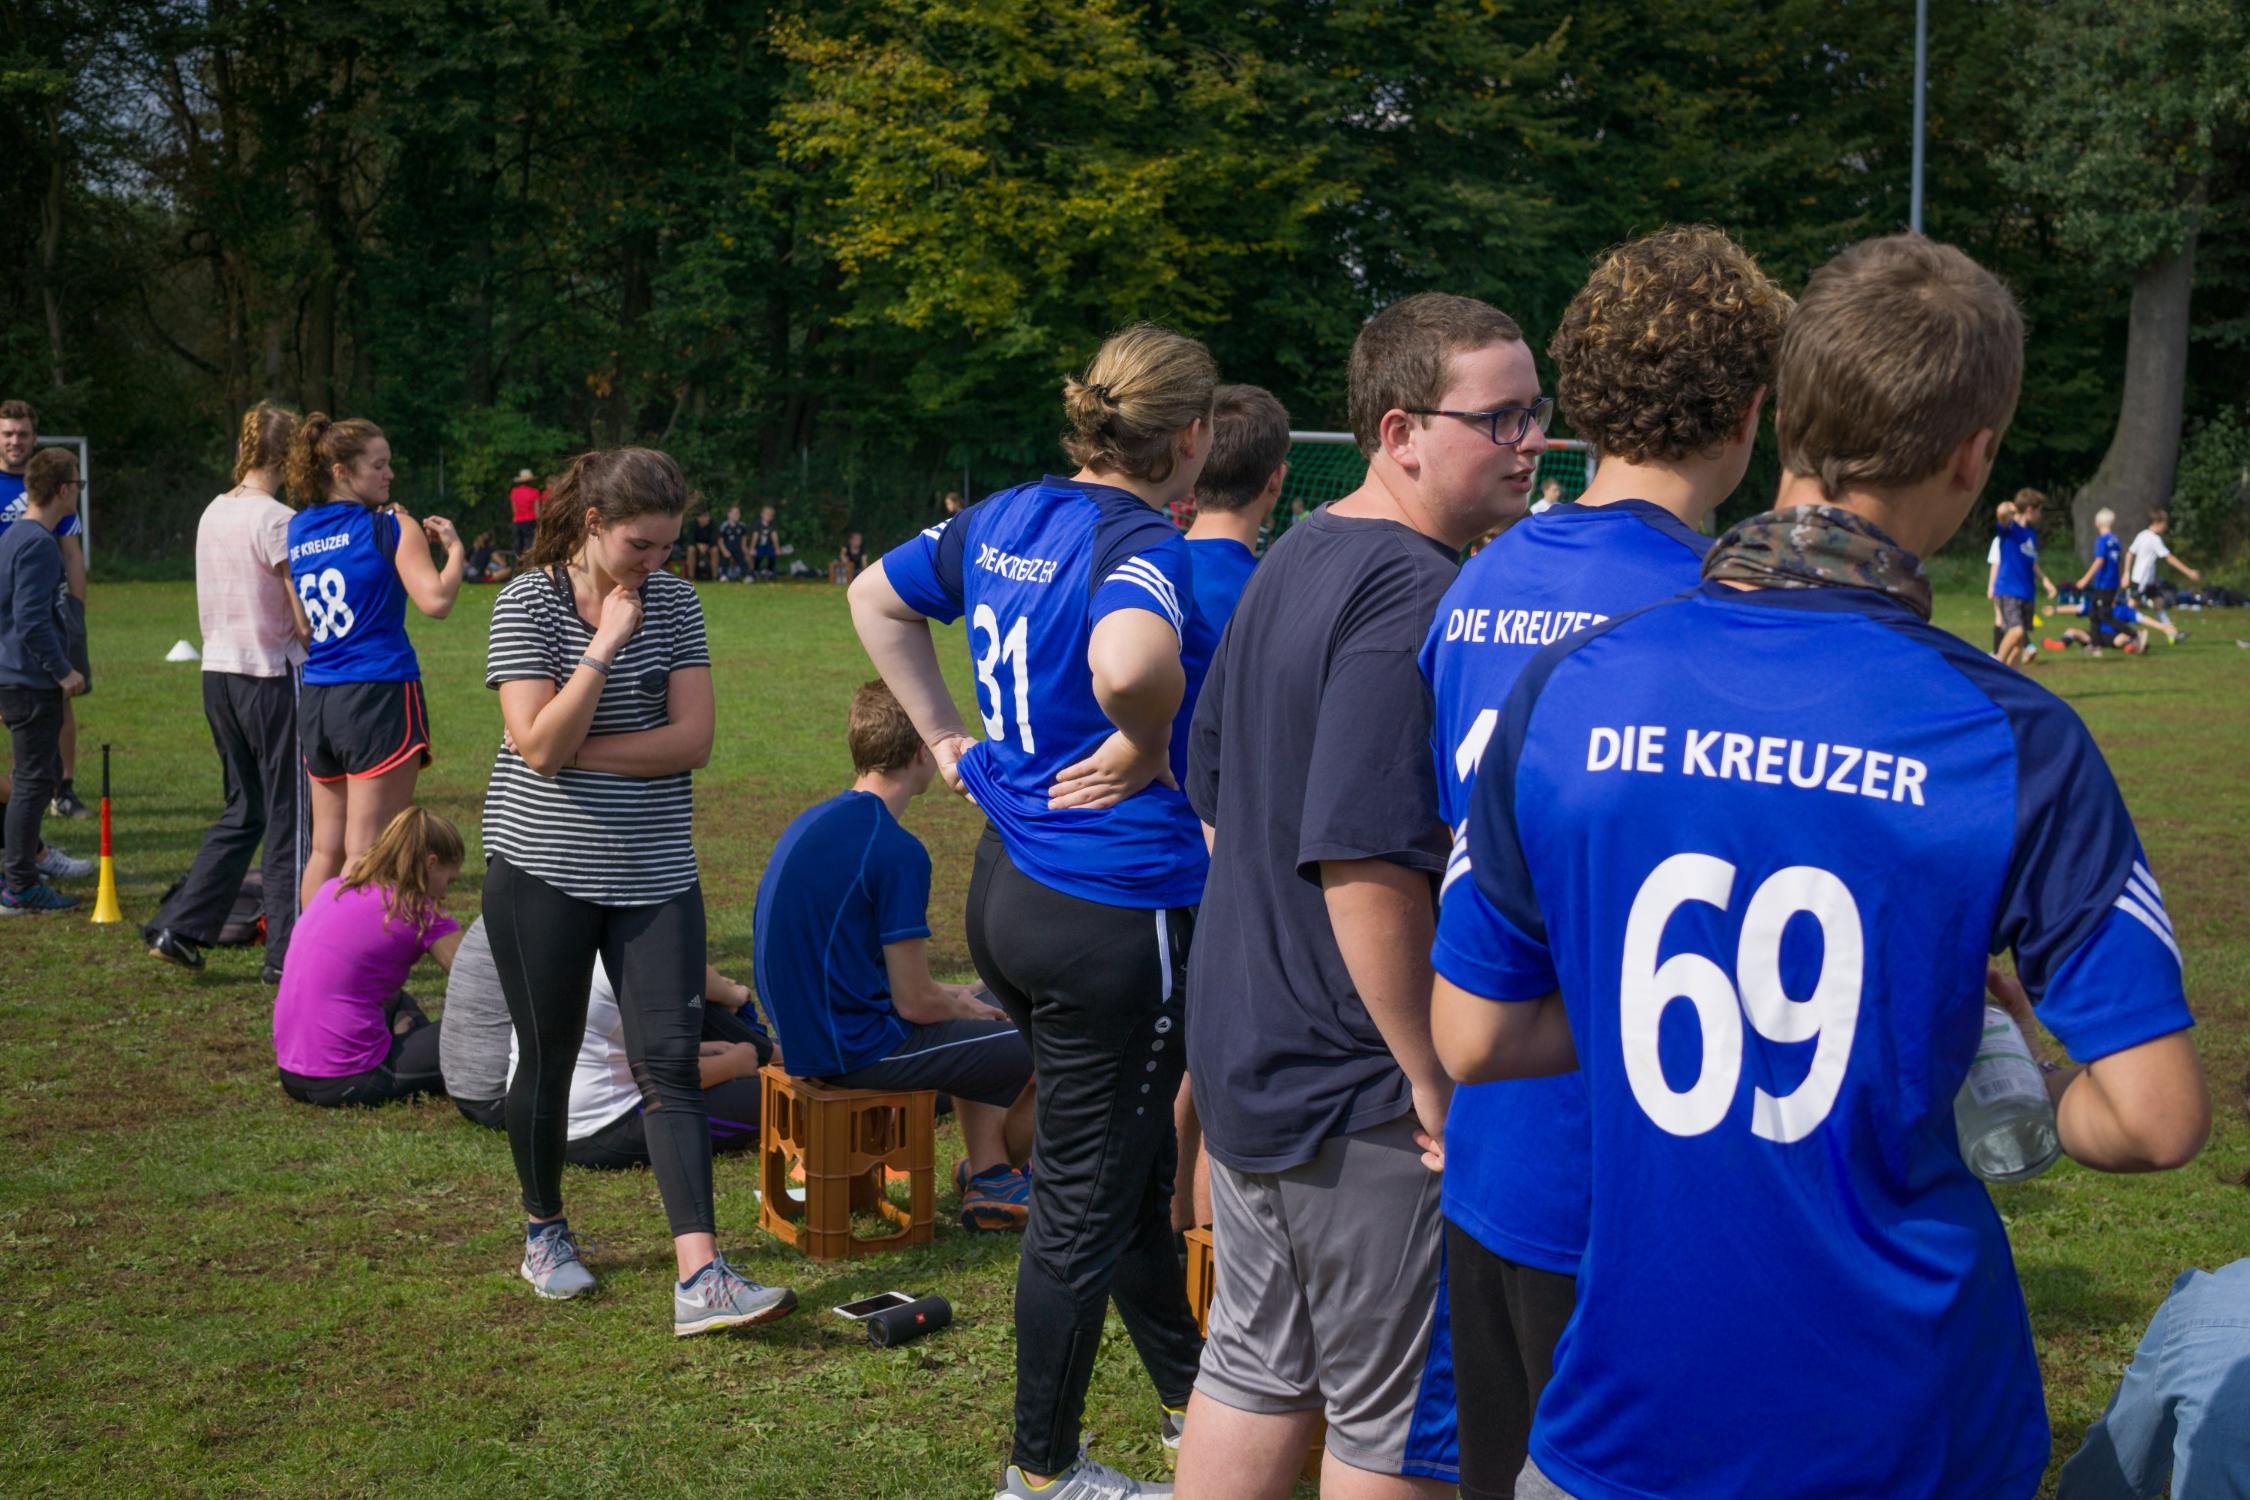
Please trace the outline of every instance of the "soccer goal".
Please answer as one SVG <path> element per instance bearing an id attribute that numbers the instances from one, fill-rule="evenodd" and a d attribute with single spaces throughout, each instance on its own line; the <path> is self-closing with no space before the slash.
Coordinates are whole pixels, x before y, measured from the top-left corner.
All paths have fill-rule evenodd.
<path id="1" fill-rule="evenodd" d="M 1284 528 L 1299 509 L 1308 511 L 1350 493 L 1363 482 L 1368 463 L 1349 432 L 1292 431 L 1288 457 L 1289 469 L 1275 515 L 1276 525 Z M 1589 485 L 1596 457 L 1582 440 L 1551 438 L 1538 463 L 1534 500 L 1549 478 L 1561 482 L 1564 500 L 1575 499 Z"/>

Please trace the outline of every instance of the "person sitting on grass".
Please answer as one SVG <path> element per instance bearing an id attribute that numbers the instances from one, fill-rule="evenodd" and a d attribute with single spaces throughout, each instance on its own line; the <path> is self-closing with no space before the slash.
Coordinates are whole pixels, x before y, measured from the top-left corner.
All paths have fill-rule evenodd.
<path id="1" fill-rule="evenodd" d="M 2180 630 L 2170 621 L 2164 585 L 2159 584 L 2157 564 L 2162 560 L 2193 582 L 2200 582 L 2200 572 L 2182 561 L 2170 550 L 2164 537 L 2170 527 L 2168 510 L 2156 509 L 2150 512 L 2144 530 L 2136 536 L 2129 548 L 2131 593 L 2135 604 L 2151 625 L 2164 633 L 2173 645 L 2187 638 L 2185 632 Z"/>
<path id="2" fill-rule="evenodd" d="M 718 574 L 718 542 L 716 525 L 709 508 L 698 494 L 693 518 L 684 531 L 683 541 L 687 543 L 690 581 L 700 579 L 716 581 Z"/>
<path id="3" fill-rule="evenodd" d="M 785 830 L 765 868 L 755 900 L 754 943 L 757 990 L 779 1033 L 788 1073 L 851 1088 L 944 1091 L 953 1096 L 965 1143 L 961 1221 L 972 1230 L 1021 1230 L 1029 1216 L 1030 1184 L 1025 1170 L 1032 1129 L 1032 1064 L 1028 1046 L 1004 1012 L 980 998 L 977 986 L 939 983 L 929 975 L 926 915 L 931 869 L 928 853 L 897 819 L 932 782 L 937 764 L 899 702 L 879 679 L 859 687 L 850 707 L 848 737 L 856 778 L 848 790 L 805 811 Z"/>
<path id="4" fill-rule="evenodd" d="M 839 550 L 836 561 L 843 566 L 842 582 L 847 583 L 865 570 L 867 562 L 863 532 L 854 528 L 848 534 L 846 540 Z"/>
<path id="5" fill-rule="evenodd" d="M 746 548 L 748 529 L 742 519 L 742 511 L 740 505 L 729 505 L 726 514 L 726 519 L 717 529 L 717 543 L 720 556 L 719 575 L 723 581 L 743 583 L 750 577 L 751 565 Z"/>
<path id="6" fill-rule="evenodd" d="M 644 1121 L 645 1104 L 632 1070 L 624 1039 L 622 1015 L 608 973 L 597 958 L 589 997 L 585 1029 L 571 1084 L 565 1158 L 572 1165 L 600 1170 L 650 1166 L 652 1161 Z M 706 1100 L 713 1153 L 735 1153 L 755 1148 L 759 1137 L 759 1068 L 779 1051 L 748 1009 L 750 989 L 707 968 L 699 1073 Z M 512 1027 L 509 1033 L 508 1075 L 511 1079 L 519 1061 L 519 1047 Z"/>
<path id="7" fill-rule="evenodd" d="M 2099 656 L 2105 648 L 2117 648 L 2129 654 L 2146 651 L 2148 631 L 2141 627 L 2141 616 L 2131 605 L 2117 605 L 2105 612 L 2091 597 L 2081 604 L 2079 615 L 2086 623 L 2085 628 L 2069 627 L 2061 631 L 2059 639 L 2050 639 L 2044 643 L 2048 650 L 2063 650 L 2072 645 L 2086 647 L 2090 654 Z"/>
<path id="8" fill-rule="evenodd" d="M 753 565 L 752 576 L 755 581 L 773 581 L 777 575 L 779 546 L 775 507 L 769 505 L 760 508 L 758 520 L 751 532 L 751 541 Z"/>
<path id="9" fill-rule="evenodd" d="M 281 1087 L 291 1098 L 316 1106 L 376 1105 L 422 1093 L 444 1094 L 439 1058 L 440 1032 L 400 986 L 425 953 L 447 969 L 460 943 L 460 927 L 440 905 L 464 860 L 464 843 L 454 824 L 416 804 L 396 814 L 372 846 L 340 876 L 323 883 L 298 919 L 275 1002 L 273 1036 Z"/>

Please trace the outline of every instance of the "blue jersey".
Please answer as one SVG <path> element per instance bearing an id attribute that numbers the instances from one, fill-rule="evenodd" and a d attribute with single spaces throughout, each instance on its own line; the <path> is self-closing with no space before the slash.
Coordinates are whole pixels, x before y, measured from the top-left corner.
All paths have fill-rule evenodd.
<path id="1" fill-rule="evenodd" d="M 2094 571 L 2090 587 L 2096 590 L 2111 590 L 2119 588 L 2124 547 L 2113 532 L 2098 533 L 2093 549 Z"/>
<path id="2" fill-rule="evenodd" d="M 1998 1213 L 1959 1155 L 1952 1108 L 1980 1039 L 1986 954 L 2008 948 L 2044 1022 L 2079 1060 L 2091 1060 L 2188 1027 L 2177 947 L 2157 889 L 2112 776 L 2076 714 L 2042 689 L 1878 593 L 1840 587 L 1739 592 L 1715 583 L 1559 642 L 1525 668 L 1503 712 L 1470 799 L 1471 874 L 1444 903 L 1434 961 L 1449 980 L 1504 1003 L 1561 991 L 1590 1105 L 1593 1197 L 1576 1307 L 1535 1417 L 1531 1452 L 1542 1470 L 1581 1500 L 1714 1500 L 1784 1489 L 1794 1497 L 2031 1496 L 2050 1444 L 2029 1322 Z"/>
<path id="3" fill-rule="evenodd" d="M 2038 563 L 2038 536 L 2031 527 L 2018 523 L 1999 529 L 1998 572 L 1991 588 L 1995 596 L 2030 599 L 2034 596 Z"/>
<path id="4" fill-rule="evenodd" d="M 781 1039 L 786 1067 L 793 1076 L 823 1078 L 849 1073 L 887 1057 L 905 1037 L 908 1028 L 893 1004 L 883 946 L 926 936 L 931 864 L 925 847 L 897 822 L 880 797 L 850 790 L 811 808 L 794 820 L 779 840 L 760 880 L 754 908 L 754 963 L 757 992 Z"/>
<path id="5" fill-rule="evenodd" d="M 1198 821 L 1181 792 L 1156 783 L 1111 809 L 1050 811 L 1050 787 L 1062 770 L 1091 754 L 1114 730 L 1095 698 L 1086 660 L 1093 625 L 1117 609 L 1157 613 L 1180 634 L 1187 704 L 1193 705 L 1217 637 L 1194 609 L 1189 547 L 1165 516 L 1125 490 L 1051 477 L 989 496 L 884 556 L 884 574 L 907 606 L 943 623 L 966 616 L 984 738 L 958 764 L 963 780 L 1022 872 L 1052 888 L 1085 900 L 1137 909 L 1176 908 L 1199 900 L 1208 864 Z M 1172 759 L 1175 779 L 1185 776 L 1185 710 L 1175 722 Z"/>
<path id="6" fill-rule="evenodd" d="M 24 518 L 27 507 L 25 478 L 21 475 L 0 471 L 0 525 L 7 525 Z M 75 509 L 62 519 L 51 533 L 58 539 L 80 534 L 81 526 L 80 516 Z"/>
<path id="7" fill-rule="evenodd" d="M 1215 634 L 1222 634 L 1256 566 L 1258 557 L 1249 547 L 1230 538 L 1189 539 L 1189 548 L 1193 563 L 1194 599 L 1197 611 Z"/>
<path id="8" fill-rule="evenodd" d="M 1596 508 L 1561 502 L 1514 525 L 1465 564 L 1440 606 L 1419 661 L 1434 698 L 1433 740 L 1440 812 L 1457 836 L 1443 888 L 1453 890 L 1470 863 L 1461 833 L 1480 757 L 1520 671 L 1549 642 L 1695 586 L 1709 541 L 1657 505 L 1631 498 Z M 1447 1116 L 1442 1205 L 1447 1218 L 1495 1254 L 1558 1274 L 1575 1275 L 1585 1237 L 1589 1184 L 1586 1102 L 1582 1080 L 1573 1074 L 1544 1079 L 1490 1083 L 1457 1090 Z"/>
<path id="9" fill-rule="evenodd" d="M 370 510 L 354 501 L 330 501 L 293 515 L 288 527 L 291 581 L 304 606 L 312 632 L 302 680 L 306 685 L 419 680 L 418 661 L 405 630 L 406 593 L 395 565 L 402 529 L 394 512 Z"/>

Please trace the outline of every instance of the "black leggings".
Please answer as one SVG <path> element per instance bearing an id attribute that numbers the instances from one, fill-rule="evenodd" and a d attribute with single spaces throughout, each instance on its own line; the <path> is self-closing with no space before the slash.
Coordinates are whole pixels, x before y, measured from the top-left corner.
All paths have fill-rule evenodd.
<path id="1" fill-rule="evenodd" d="M 1059 1474 L 1075 1463 L 1084 1404 L 1108 1304 L 1114 1304 L 1162 1402 L 1184 1407 L 1197 1372 L 1202 1343 L 1186 1299 L 1169 1215 L 1177 1148 L 1172 1106 L 1184 1068 L 1184 977 L 1193 910 L 1127 910 L 1058 893 L 1020 872 L 989 828 L 977 851 L 968 902 L 968 940 L 975 967 L 1030 1045 L 1037 1086 L 1031 1207 L 1019 1261 L 1015 1308 L 1017 1381 L 1013 1462 L 1031 1473 Z"/>
<path id="2" fill-rule="evenodd" d="M 655 906 L 606 907 L 576 898 L 494 856 L 484 882 L 483 907 L 496 965 L 521 1055 L 507 1098 L 507 1129 L 528 1215 L 541 1220 L 561 1215 L 570 1083 L 584 1031 L 588 997 L 597 954 L 615 986 L 631 1071 L 641 1090 L 650 1157 L 673 1236 L 715 1232 L 707 1111 L 699 1074 L 706 936 L 704 908 L 699 884 Z"/>

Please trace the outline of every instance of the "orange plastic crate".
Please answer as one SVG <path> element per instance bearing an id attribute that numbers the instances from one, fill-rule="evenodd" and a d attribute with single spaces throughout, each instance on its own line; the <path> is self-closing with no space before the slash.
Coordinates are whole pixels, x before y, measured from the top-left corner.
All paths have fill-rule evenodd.
<path id="1" fill-rule="evenodd" d="M 760 1226 L 813 1260 L 849 1259 L 931 1242 L 934 1236 L 934 1091 L 888 1092 L 828 1088 L 770 1065 L 761 1069 Z M 874 1211 L 892 1226 L 891 1233 L 866 1237 L 853 1233 L 853 1212 Z M 909 1182 L 909 1207 L 901 1209 L 883 1193 L 886 1170 L 903 1174 Z M 793 1169 L 802 1172 L 802 1200 L 789 1193 Z"/>

